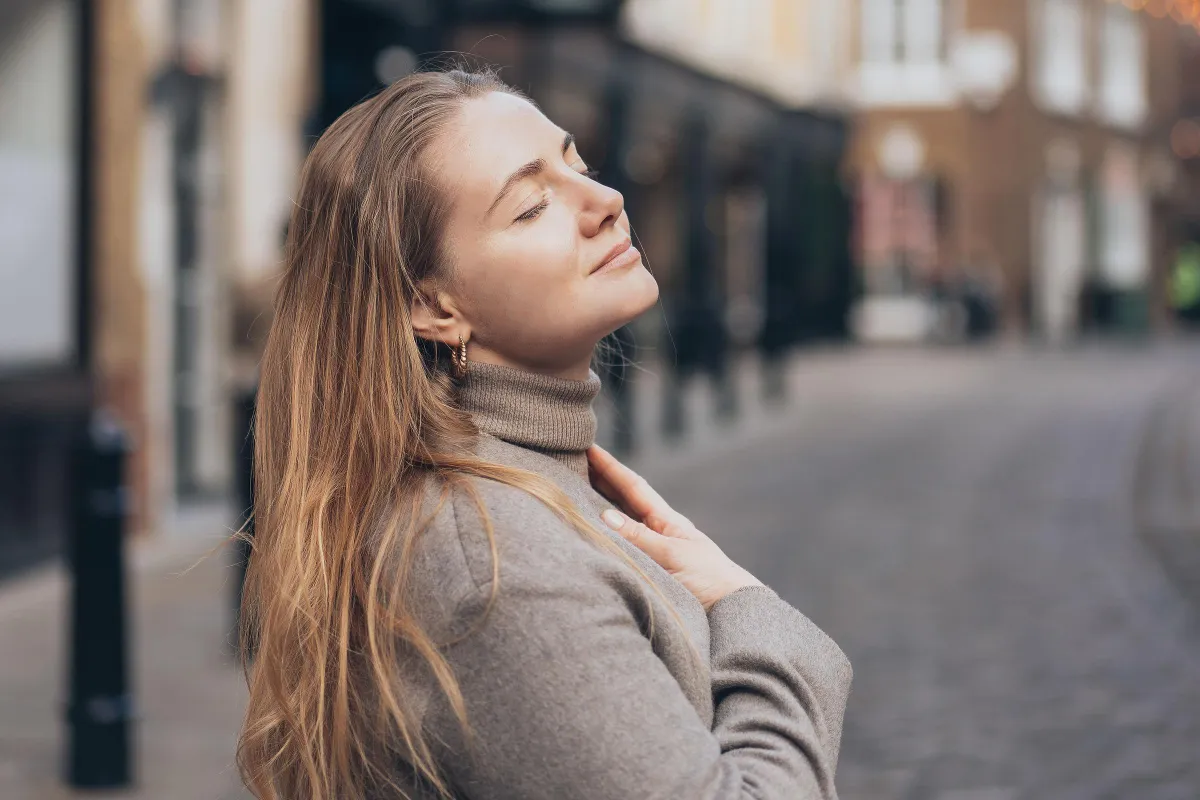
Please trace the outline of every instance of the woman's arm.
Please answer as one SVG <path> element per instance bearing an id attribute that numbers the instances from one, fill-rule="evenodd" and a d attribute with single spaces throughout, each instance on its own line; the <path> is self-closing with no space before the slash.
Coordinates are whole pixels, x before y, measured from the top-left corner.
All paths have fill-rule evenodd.
<path id="1" fill-rule="evenodd" d="M 742 719 L 763 721 L 774 710 L 786 717 L 790 715 L 799 734 L 791 737 L 791 743 L 808 751 L 819 768 L 823 789 L 829 797 L 835 796 L 833 778 L 839 755 L 844 712 L 853 675 L 850 663 L 837 644 L 800 612 L 766 586 L 748 586 L 723 597 L 710 609 L 711 665 L 715 712 L 713 730 L 722 743 L 722 749 L 757 748 L 764 751 L 772 748 L 771 731 L 763 732 L 753 722 L 747 726 Z M 784 673 L 775 672 L 780 657 L 788 662 Z M 786 673 L 789 679 L 778 683 L 773 678 Z M 775 691 L 786 691 L 788 696 L 774 698 Z"/>

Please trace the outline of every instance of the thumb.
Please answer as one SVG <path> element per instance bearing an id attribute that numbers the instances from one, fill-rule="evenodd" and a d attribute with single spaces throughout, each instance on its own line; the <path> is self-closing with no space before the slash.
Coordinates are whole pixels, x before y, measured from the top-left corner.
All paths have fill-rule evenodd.
<path id="1" fill-rule="evenodd" d="M 605 523 L 627 540 L 657 560 L 663 553 L 665 542 L 665 537 L 644 525 L 613 509 L 608 509 L 601 516 Z"/>

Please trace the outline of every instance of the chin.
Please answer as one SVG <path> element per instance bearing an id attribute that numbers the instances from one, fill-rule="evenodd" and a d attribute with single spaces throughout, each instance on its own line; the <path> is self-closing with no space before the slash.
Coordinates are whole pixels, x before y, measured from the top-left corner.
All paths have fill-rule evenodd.
<path id="1" fill-rule="evenodd" d="M 614 330 L 632 321 L 654 307 L 659 298 L 659 287 L 653 275 L 643 266 L 630 273 L 622 292 L 625 307 L 622 311 L 625 318 L 616 325 Z"/>
<path id="2" fill-rule="evenodd" d="M 606 276 L 607 280 L 595 284 L 587 290 L 587 302 L 591 312 L 586 315 L 593 323 L 587 326 L 596 342 L 636 319 L 654 307 L 659 298 L 659 288 L 656 280 L 645 268 L 640 267 L 620 276 L 618 280 L 611 280 L 612 276 Z"/>

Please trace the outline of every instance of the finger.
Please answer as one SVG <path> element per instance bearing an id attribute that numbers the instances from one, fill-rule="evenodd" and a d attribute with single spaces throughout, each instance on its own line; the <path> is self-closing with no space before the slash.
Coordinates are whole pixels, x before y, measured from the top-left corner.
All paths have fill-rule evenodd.
<path id="1" fill-rule="evenodd" d="M 631 472 L 612 456 L 601 448 L 594 445 L 588 451 L 590 477 L 594 486 L 611 501 L 636 518 L 642 518 L 645 514 L 631 502 L 632 486 Z"/>
<path id="2" fill-rule="evenodd" d="M 589 449 L 589 471 L 599 491 L 626 513 L 647 525 L 658 533 L 679 538 L 687 538 L 687 532 L 694 529 L 691 521 L 676 511 L 642 478 L 598 445 Z"/>
<path id="3" fill-rule="evenodd" d="M 619 508 L 625 513 L 637 517 L 636 513 L 628 507 L 624 500 L 618 491 L 614 489 L 607 479 L 593 469 L 589 469 L 589 478 L 591 483 L 598 493 L 607 499 Z"/>
<path id="4" fill-rule="evenodd" d="M 597 491 L 613 502 L 617 501 L 619 495 L 606 477 L 589 460 L 589 481 Z"/>
<path id="5" fill-rule="evenodd" d="M 589 461 L 602 479 L 617 493 L 625 507 L 629 509 L 635 517 L 644 518 L 653 514 L 666 519 L 673 519 L 677 514 L 656 491 L 640 476 L 631 470 L 598 445 L 593 445 L 588 451 Z"/>
<path id="6" fill-rule="evenodd" d="M 607 525 L 640 549 L 665 568 L 673 561 L 669 539 L 613 509 L 609 509 L 602 514 L 602 518 Z"/>
<path id="7" fill-rule="evenodd" d="M 598 490 L 624 511 L 661 535 L 686 538 L 695 527 L 691 520 L 672 508 L 646 480 L 620 462 L 597 444 L 589 454 L 592 459 L 588 464 L 595 483 L 605 488 Z M 630 482 L 624 491 L 620 491 L 611 484 L 610 476 L 626 474 Z"/>
<path id="8" fill-rule="evenodd" d="M 668 519 L 652 513 L 642 520 L 643 524 L 652 530 L 664 536 L 675 538 L 692 538 L 694 527 L 686 519 L 679 515 L 677 519 Z"/>

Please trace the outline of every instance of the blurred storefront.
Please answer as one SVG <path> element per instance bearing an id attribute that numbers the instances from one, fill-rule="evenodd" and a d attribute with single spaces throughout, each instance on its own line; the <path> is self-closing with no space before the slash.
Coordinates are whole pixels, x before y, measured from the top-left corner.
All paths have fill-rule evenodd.
<path id="1" fill-rule="evenodd" d="M 847 79 L 860 115 L 850 163 L 858 176 L 862 226 L 857 240 L 870 311 L 903 297 L 930 310 L 912 330 L 915 338 L 988 331 L 993 321 L 1010 332 L 1026 331 L 1051 341 L 1068 340 L 1087 330 L 1143 331 L 1165 322 L 1165 281 L 1176 211 L 1170 199 L 1175 165 L 1168 135 L 1179 113 L 1178 52 L 1183 43 L 1197 36 L 1177 3 L 1151 3 L 1141 12 L 1107 0 L 1036 0 L 1009 3 L 933 0 L 858 0 L 858 60 Z"/>
<path id="2" fill-rule="evenodd" d="M 832 25 L 828 3 L 760 2 L 745 15 L 737 2 L 695 4 L 673 0 L 386 2 L 359 0 L 125 0 L 96 4 L 75 0 L 19 0 L 0 9 L 0 165 L 8 191 L 0 236 L 0 273 L 5 287 L 0 336 L 0 572 L 59 551 L 70 500 L 65 468 L 72 431 L 98 406 L 116 412 L 135 444 L 126 467 L 133 534 L 177 530 L 194 520 L 209 533 L 228 521 L 246 408 L 252 390 L 299 167 L 313 136 L 349 105 L 448 50 L 494 65 L 574 133 L 605 181 L 623 190 L 647 259 L 663 283 L 665 314 L 621 335 L 655 347 L 666 362 L 719 374 L 736 349 L 754 347 L 776 356 L 796 342 L 841 335 L 853 288 L 849 256 L 850 202 L 838 175 L 846 136 L 845 116 L 810 73 L 832 79 L 834 52 L 811 53 L 799 33 L 808 25 Z"/>
<path id="3" fill-rule="evenodd" d="M 169 528 L 195 509 L 222 508 L 228 495 L 231 436 L 228 417 L 229 283 L 225 246 L 226 104 L 225 4 L 203 0 L 91 3 L 80 0 L 19 0 L 0 9 L 0 168 L 5 188 L 0 231 L 0 463 L 0 574 L 60 551 L 71 501 L 69 446 L 89 412 L 100 407 L 116 414 L 134 444 L 125 471 L 133 534 Z"/>
<path id="4" fill-rule="evenodd" d="M 95 34 L 94 207 L 97 215 L 92 264 L 95 286 L 90 298 L 95 311 L 97 403 L 115 409 L 132 434 L 134 448 L 128 473 L 134 511 L 133 534 L 174 529 L 182 514 L 224 503 L 229 476 L 229 414 L 226 385 L 229 316 L 225 192 L 227 153 L 225 132 L 228 62 L 226 5 L 200 0 L 98 3 Z"/>
<path id="5" fill-rule="evenodd" d="M 79 126 L 88 104 L 85 63 L 86 20 L 82 3 L 67 0 L 20 0 L 0 6 L 0 187 L 0 402 L 0 575 L 57 551 L 65 524 L 66 488 L 62 476 L 66 469 L 72 430 L 88 405 L 87 366 L 89 361 L 88 316 L 81 299 L 86 283 L 82 244 L 88 235 L 86 170 L 88 162 Z"/>
<path id="6" fill-rule="evenodd" d="M 626 196 L 643 231 L 650 265 L 664 287 L 664 304 L 682 365 L 703 364 L 707 352 L 736 351 L 756 344 L 768 358 L 795 344 L 846 337 L 846 316 L 856 290 L 849 249 L 852 209 L 840 175 L 848 133 L 847 113 L 834 89 L 839 62 L 848 55 L 838 45 L 842 16 L 829 0 L 688 3 L 681 0 L 631 0 L 622 21 L 623 44 L 607 60 L 562 42 L 554 86 L 559 96 L 569 93 L 571 85 L 595 83 L 599 65 L 628 84 L 632 117 L 621 163 L 629 165 Z M 646 154 L 655 154 L 662 169 L 647 176 L 638 172 Z M 716 320 L 723 344 L 705 337 L 705 318 Z M 681 218 L 671 216 L 675 208 L 687 209 Z"/>
<path id="7" fill-rule="evenodd" d="M 663 289 L 663 315 L 648 315 L 620 336 L 637 360 L 654 359 L 721 378 L 736 353 L 755 348 L 770 361 L 796 344 L 857 334 L 872 338 L 970 338 L 1001 328 L 1063 341 L 1089 330 L 1141 331 L 1165 322 L 1169 305 L 1200 315 L 1200 219 L 1200 99 L 1196 98 L 1200 38 L 1185 16 L 1196 4 L 1151 1 L 1140 12 L 1107 0 L 855 0 L 264 0 L 231 4 L 220 0 L 13 0 L 0 9 L 0 171 L 6 189 L 0 230 L 0 572 L 56 551 L 66 521 L 65 461 L 72 427 L 97 405 L 116 410 L 135 440 L 128 467 L 135 532 L 168 530 L 195 513 L 227 514 L 249 400 L 300 164 L 313 138 L 343 110 L 379 88 L 447 52 L 494 66 L 578 137 L 581 151 L 625 197 L 639 242 Z M 610 385 L 624 386 L 620 358 Z"/>
<path id="8" fill-rule="evenodd" d="M 1181 51 L 1179 66 L 1183 97 L 1180 117 L 1171 132 L 1171 143 L 1174 154 L 1181 162 L 1180 179 L 1176 194 L 1179 199 L 1180 220 L 1176 239 L 1179 245 L 1172 264 L 1171 289 L 1171 303 L 1178 317 L 1191 325 L 1200 324 L 1200 37 L 1189 37 Z"/>

